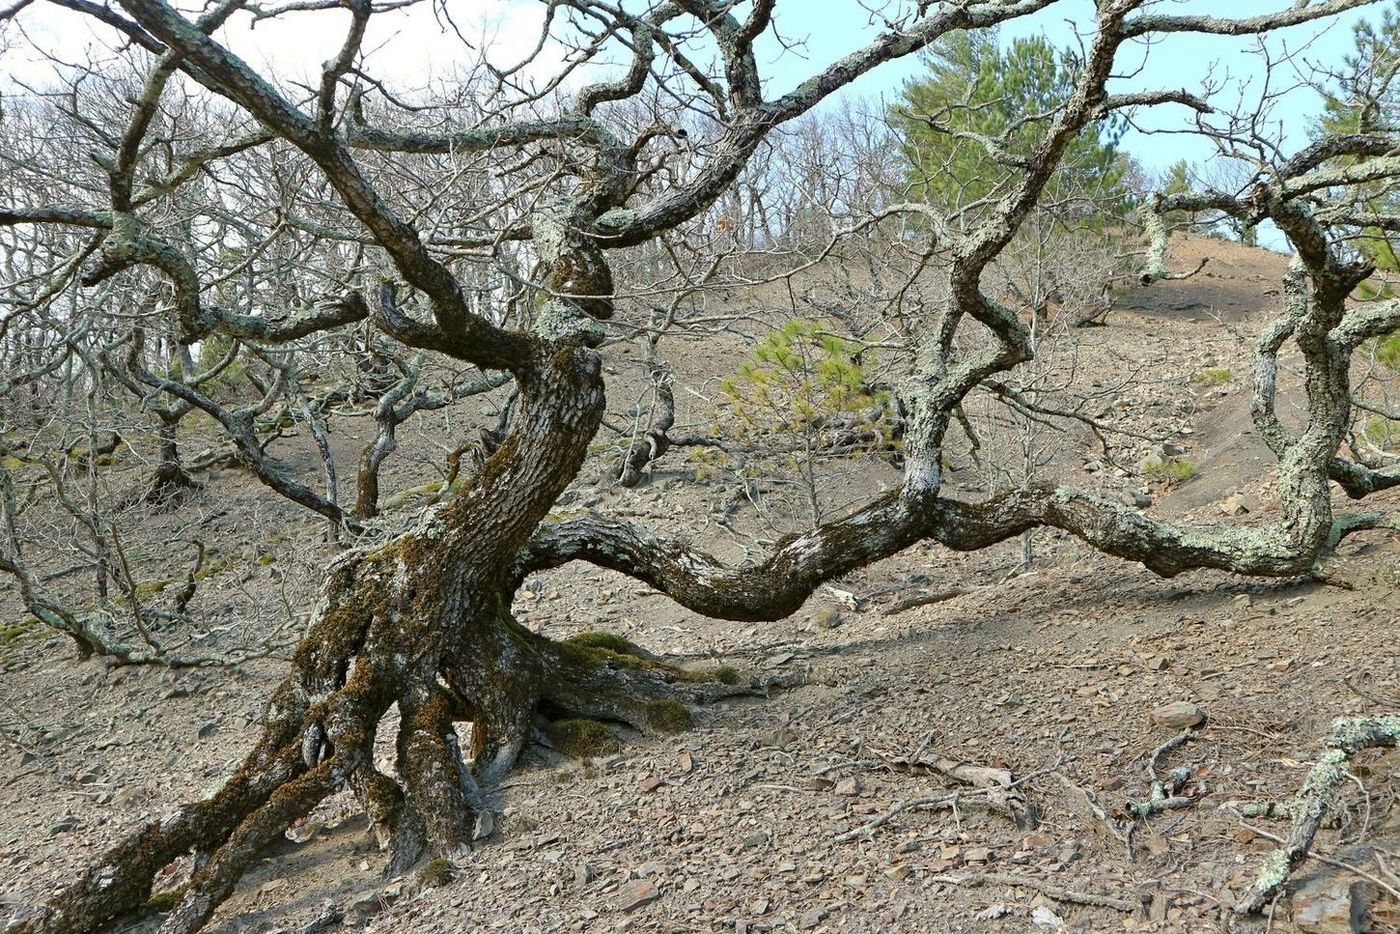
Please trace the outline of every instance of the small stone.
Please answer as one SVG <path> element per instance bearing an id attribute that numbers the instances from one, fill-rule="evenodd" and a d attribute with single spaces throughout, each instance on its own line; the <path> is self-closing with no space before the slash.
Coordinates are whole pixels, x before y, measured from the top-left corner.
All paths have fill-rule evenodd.
<path id="1" fill-rule="evenodd" d="M 1166 466 L 1166 460 L 1159 454 L 1154 453 L 1146 456 L 1141 459 L 1138 464 L 1138 470 L 1142 473 L 1150 473 L 1162 471 Z"/>
<path id="2" fill-rule="evenodd" d="M 368 917 L 383 911 L 387 906 L 380 893 L 372 892 L 359 897 L 351 902 L 350 910 L 363 917 Z"/>
<path id="3" fill-rule="evenodd" d="M 694 763 L 693 758 L 689 752 L 682 752 L 679 757 L 679 767 L 682 774 L 687 774 L 691 773 L 694 767 Z"/>
<path id="4" fill-rule="evenodd" d="M 581 888 L 585 886 L 596 877 L 596 869 L 590 864 L 585 862 L 577 865 L 574 871 L 574 880 L 576 885 Z"/>
<path id="5" fill-rule="evenodd" d="M 1185 453 L 1185 449 L 1181 446 L 1170 441 L 1161 443 L 1161 453 L 1168 457 L 1174 457 L 1179 456 Z"/>
<path id="6" fill-rule="evenodd" d="M 483 840 L 489 838 L 495 831 L 495 825 L 493 813 L 489 810 L 482 810 L 477 814 L 472 833 L 472 840 Z"/>
<path id="7" fill-rule="evenodd" d="M 619 892 L 618 907 L 621 912 L 630 912 L 659 898 L 660 890 L 650 879 L 637 879 L 624 884 Z"/>
<path id="8" fill-rule="evenodd" d="M 643 793 L 652 793 L 661 787 L 666 783 L 661 779 L 653 775 L 643 779 L 641 783 L 640 788 Z"/>
<path id="9" fill-rule="evenodd" d="M 1253 499 L 1242 494 L 1236 493 L 1228 497 L 1219 504 L 1220 511 L 1228 516 L 1239 516 L 1259 511 L 1257 504 Z"/>
<path id="10" fill-rule="evenodd" d="M 1053 911 L 1046 906 L 1042 905 L 1036 907 L 1031 914 L 1031 923 L 1039 928 L 1052 929 L 1064 928 L 1065 922 Z"/>
<path id="11" fill-rule="evenodd" d="M 1204 722 L 1206 718 L 1206 712 L 1195 704 L 1188 701 L 1173 701 L 1153 709 L 1150 713 L 1151 720 L 1157 725 L 1176 729 L 1184 729 L 1194 727 Z"/>
<path id="12" fill-rule="evenodd" d="M 67 816 L 52 824 L 48 829 L 47 836 L 51 838 L 58 835 L 72 830 L 78 826 L 78 822 L 77 818 L 71 816 Z"/>
<path id="13" fill-rule="evenodd" d="M 818 926 L 827 915 L 826 910 L 819 908 L 814 908 L 803 913 L 800 919 L 799 926 L 802 930 L 809 930 Z"/>
<path id="14" fill-rule="evenodd" d="M 745 835 L 742 839 L 741 842 L 745 848 L 750 849 L 764 846 L 768 843 L 768 838 L 766 833 L 760 831 Z"/>
<path id="15" fill-rule="evenodd" d="M 1141 491 L 1130 488 L 1126 488 L 1122 493 L 1120 499 L 1126 505 L 1138 508 L 1144 508 L 1152 505 L 1152 498 Z"/>
<path id="16" fill-rule="evenodd" d="M 833 629 L 839 627 L 843 621 L 840 611 L 834 607 L 820 607 L 809 619 L 812 629 L 820 631 Z"/>
<path id="17" fill-rule="evenodd" d="M 197 738 L 202 739 L 210 737 L 218 730 L 218 726 L 217 722 L 211 720 L 200 726 L 197 732 Z"/>
<path id="18" fill-rule="evenodd" d="M 853 777 L 840 780 L 836 783 L 833 790 L 837 796 L 851 797 L 858 795 L 862 789 L 860 783 Z"/>

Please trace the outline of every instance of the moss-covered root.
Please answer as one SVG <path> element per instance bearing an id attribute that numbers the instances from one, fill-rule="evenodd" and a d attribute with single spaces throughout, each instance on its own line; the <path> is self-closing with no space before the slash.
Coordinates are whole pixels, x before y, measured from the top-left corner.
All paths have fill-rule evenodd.
<path id="1" fill-rule="evenodd" d="M 645 733 L 666 734 L 691 729 L 696 708 L 720 698 L 753 692 L 754 686 L 735 669 L 727 666 L 696 670 L 681 668 L 664 662 L 614 634 L 599 632 L 583 634 L 562 642 L 545 642 L 539 652 L 547 661 L 540 691 L 542 699 L 579 717 L 623 723 Z M 606 741 L 596 731 L 589 738 Z M 564 737 L 565 746 L 572 745 L 572 737 Z M 586 721 L 562 721 L 575 725 Z"/>
<path id="2" fill-rule="evenodd" d="M 1267 857 L 1252 888 L 1236 906 L 1236 912 L 1245 915 L 1260 913 L 1287 883 L 1292 874 L 1305 860 L 1317 831 L 1335 805 L 1339 787 L 1351 756 L 1365 748 L 1400 747 L 1400 716 L 1383 716 L 1372 718 L 1347 718 L 1336 721 L 1325 752 L 1311 770 L 1289 809 L 1294 816 L 1289 832 L 1282 845 Z"/>
<path id="3" fill-rule="evenodd" d="M 196 875 L 187 891 L 159 928 L 162 934 L 192 934 L 204 925 L 217 907 L 227 898 L 248 865 L 290 825 L 336 789 L 336 772 L 345 766 L 332 757 L 306 773 L 280 787 L 264 806 L 245 819 L 231 837 Z"/>
<path id="4" fill-rule="evenodd" d="M 543 732 L 555 750 L 569 758 L 584 759 L 615 754 L 621 750 L 621 743 L 616 733 L 606 725 L 598 721 L 580 718 L 569 718 L 552 722 L 545 727 Z"/>

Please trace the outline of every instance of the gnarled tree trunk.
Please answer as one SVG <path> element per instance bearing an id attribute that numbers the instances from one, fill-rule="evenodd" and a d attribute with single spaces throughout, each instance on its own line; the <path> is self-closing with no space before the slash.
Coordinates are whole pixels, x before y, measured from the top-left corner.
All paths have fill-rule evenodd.
<path id="1" fill-rule="evenodd" d="M 513 558 L 579 469 L 603 413 L 604 397 L 599 358 L 577 340 L 556 347 L 541 343 L 533 377 L 521 379 L 519 408 L 511 433 L 463 494 L 431 510 L 414 530 L 378 548 L 350 552 L 334 566 L 291 671 L 268 703 L 261 740 L 219 792 L 162 822 L 147 825 L 92 866 L 85 876 L 20 926 L 20 931 L 85 931 L 143 906 L 156 872 L 189 851 L 202 856 L 202 866 L 161 930 L 195 931 L 228 894 L 251 858 L 345 781 L 358 790 L 395 869 L 405 868 L 424 855 L 453 856 L 468 845 L 473 824 L 475 782 L 495 782 L 511 767 L 529 737 L 531 718 L 541 703 L 582 716 L 615 719 L 644 730 L 671 730 L 687 723 L 690 704 L 730 690 L 720 679 L 693 675 L 611 647 L 553 642 L 520 627 L 510 615 Z M 370 755 L 379 721 L 395 703 L 399 707 L 398 782 L 374 770 Z M 453 723 L 474 724 L 470 766 L 459 750 Z"/>

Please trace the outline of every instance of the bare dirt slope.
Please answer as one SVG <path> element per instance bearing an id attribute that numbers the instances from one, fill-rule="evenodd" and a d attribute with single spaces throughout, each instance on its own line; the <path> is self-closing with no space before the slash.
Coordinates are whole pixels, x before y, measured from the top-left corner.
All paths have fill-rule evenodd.
<path id="1" fill-rule="evenodd" d="M 860 599 L 856 610 L 825 589 L 793 618 L 761 626 L 697 618 L 623 578 L 577 566 L 546 575 L 522 602 L 521 620 L 555 637 L 590 628 L 619 632 L 655 651 L 804 678 L 804 686 L 719 706 L 692 732 L 672 739 L 630 738 L 619 753 L 576 762 L 539 746 L 494 800 L 493 830 L 439 888 L 378 875 L 379 861 L 347 796 L 332 799 L 250 873 L 212 926 L 215 931 L 329 931 L 340 925 L 382 931 L 789 931 L 1264 930 L 1269 921 L 1236 922 L 1227 911 L 1271 845 L 1253 829 L 1282 833 L 1279 821 L 1244 822 L 1224 805 L 1287 798 L 1298 786 L 1336 716 L 1392 711 L 1400 692 L 1400 542 L 1375 534 L 1348 542 L 1332 573 L 1354 589 L 1197 573 L 1166 581 L 1053 535 L 1042 536 L 1034 572 L 1007 578 L 1015 546 L 967 556 L 922 546 L 835 584 Z M 281 672 L 275 657 L 248 663 L 237 677 L 213 670 L 112 669 L 100 662 L 72 663 L 60 641 L 32 632 L 4 646 L 0 717 L 11 737 L 0 750 L 0 915 L 41 897 L 129 828 L 215 786 L 255 737 L 257 709 Z M 1132 467 L 1156 442 L 1125 446 L 1113 464 L 1061 463 L 1063 472 L 1110 495 L 1137 488 L 1161 516 L 1220 522 L 1228 508 L 1249 522 L 1269 516 L 1269 456 L 1248 430 L 1247 344 L 1241 339 L 1264 315 L 1284 258 L 1213 241 L 1185 244 L 1177 262 L 1210 252 L 1213 262 L 1199 278 L 1131 292 L 1090 340 L 1104 356 L 1135 360 L 1151 378 L 1111 401 L 1105 416 L 1170 429 L 1198 474 L 1171 487 L 1133 475 Z M 1400 779 L 1394 754 L 1358 757 L 1343 827 L 1323 833 L 1322 849 L 1393 885 L 1400 862 Z M 289 546 L 310 523 L 293 511 L 263 506 L 257 516 L 279 560 L 245 562 L 224 586 L 305 608 L 327 553 Z M 1147 797 L 1150 752 L 1177 732 L 1150 721 L 1153 708 L 1180 699 L 1200 705 L 1209 720 L 1161 766 L 1191 766 L 1196 806 L 1151 817 L 1124 845 L 1122 809 Z M 710 502 L 661 473 L 638 491 L 586 487 L 575 501 L 624 512 L 735 553 L 734 541 L 708 521 Z M 1038 826 L 1020 826 L 973 794 L 948 802 L 949 781 L 889 765 L 914 753 L 1037 774 L 1023 786 Z M 259 499 L 242 476 L 228 473 L 204 494 L 210 522 L 234 522 Z M 1370 904 L 1370 931 L 1400 931 L 1400 905 L 1383 897 Z M 839 839 L 909 800 L 942 797 L 937 808 L 909 810 L 851 840 Z M 1336 907 L 1308 889 L 1296 906 L 1307 930 L 1306 913 Z M 1323 893 L 1355 877 L 1312 864 Z M 895 612 L 899 600 L 953 591 L 952 598 Z M 1271 926 L 1286 929 L 1294 906 L 1282 901 Z M 1228 370 L 1232 376 L 1202 386 L 1203 370 Z M 1095 894 L 1125 905 L 1082 905 Z"/>

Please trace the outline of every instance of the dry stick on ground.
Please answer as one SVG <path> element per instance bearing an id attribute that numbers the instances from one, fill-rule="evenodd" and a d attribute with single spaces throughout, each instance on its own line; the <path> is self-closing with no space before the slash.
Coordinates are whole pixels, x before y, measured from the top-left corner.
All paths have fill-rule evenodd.
<path id="1" fill-rule="evenodd" d="M 968 587 L 954 587 L 943 591 L 935 592 L 919 592 L 900 599 L 882 610 L 882 615 L 887 616 L 895 615 L 915 608 L 946 601 L 970 592 Z"/>
<path id="2" fill-rule="evenodd" d="M 1349 677 L 1343 679 L 1343 683 L 1354 693 L 1366 700 L 1384 707 L 1393 708 L 1400 708 L 1400 698 L 1388 698 L 1369 693 L 1356 685 Z"/>
<path id="3" fill-rule="evenodd" d="M 962 876 L 933 876 L 928 881 L 960 885 L 978 886 L 983 885 L 1001 885 L 1015 887 L 1029 888 L 1052 900 L 1067 903 L 1110 908 L 1125 912 L 1137 912 L 1142 905 L 1139 900 L 1082 892 L 1064 888 L 1036 878 L 998 873 L 972 873 Z"/>
<path id="4" fill-rule="evenodd" d="M 1123 834 L 1130 861 L 1132 857 L 1132 843 L 1134 835 L 1141 824 L 1150 817 L 1163 811 L 1191 807 L 1207 794 L 1203 786 L 1196 795 L 1187 796 L 1179 794 L 1193 776 L 1193 770 L 1188 767 L 1181 767 L 1170 770 L 1164 779 L 1157 775 L 1157 766 L 1161 758 L 1168 752 L 1183 745 L 1195 736 L 1195 730 L 1189 728 L 1156 747 L 1148 758 L 1147 771 L 1151 784 L 1148 800 L 1141 802 L 1128 802 L 1124 807 L 1131 820 Z"/>
<path id="5" fill-rule="evenodd" d="M 869 751 L 877 758 L 849 761 L 830 765 L 813 774 L 816 778 L 834 770 L 849 767 L 873 770 L 886 770 L 908 774 L 945 776 L 986 790 L 990 793 L 989 801 L 994 808 L 1007 814 L 1019 826 L 1034 827 L 1037 813 L 1023 794 L 1009 792 L 1015 784 L 1013 773 L 1008 769 L 976 765 L 966 760 L 956 760 L 940 756 L 922 758 L 933 737 L 931 732 L 911 756 L 901 756 L 889 751 L 869 746 Z"/>
<path id="6" fill-rule="evenodd" d="M 1400 716 L 1390 715 L 1371 718 L 1345 718 L 1337 720 L 1326 743 L 1328 750 L 1316 763 L 1296 796 L 1293 808 L 1294 818 L 1287 837 L 1279 841 L 1282 845 L 1267 857 L 1252 888 L 1236 907 L 1239 914 L 1258 914 L 1284 886 L 1292 874 L 1305 860 L 1317 831 L 1336 803 L 1338 788 L 1346 772 L 1345 765 L 1361 749 L 1400 746 Z M 1262 836 L 1278 840 L 1270 834 L 1254 830 Z M 1337 865 L 1334 861 L 1322 859 L 1330 864 Z"/>
<path id="7" fill-rule="evenodd" d="M 873 831 L 883 826 L 900 814 L 911 810 L 953 806 L 969 798 L 1014 790 L 1034 779 L 1055 771 L 1061 763 L 1058 759 L 1053 766 L 1029 773 L 1005 786 L 999 785 L 968 790 L 961 790 L 947 794 L 914 798 L 901 802 L 883 814 L 854 829 L 836 837 L 836 842 L 847 842 L 871 835 Z"/>

